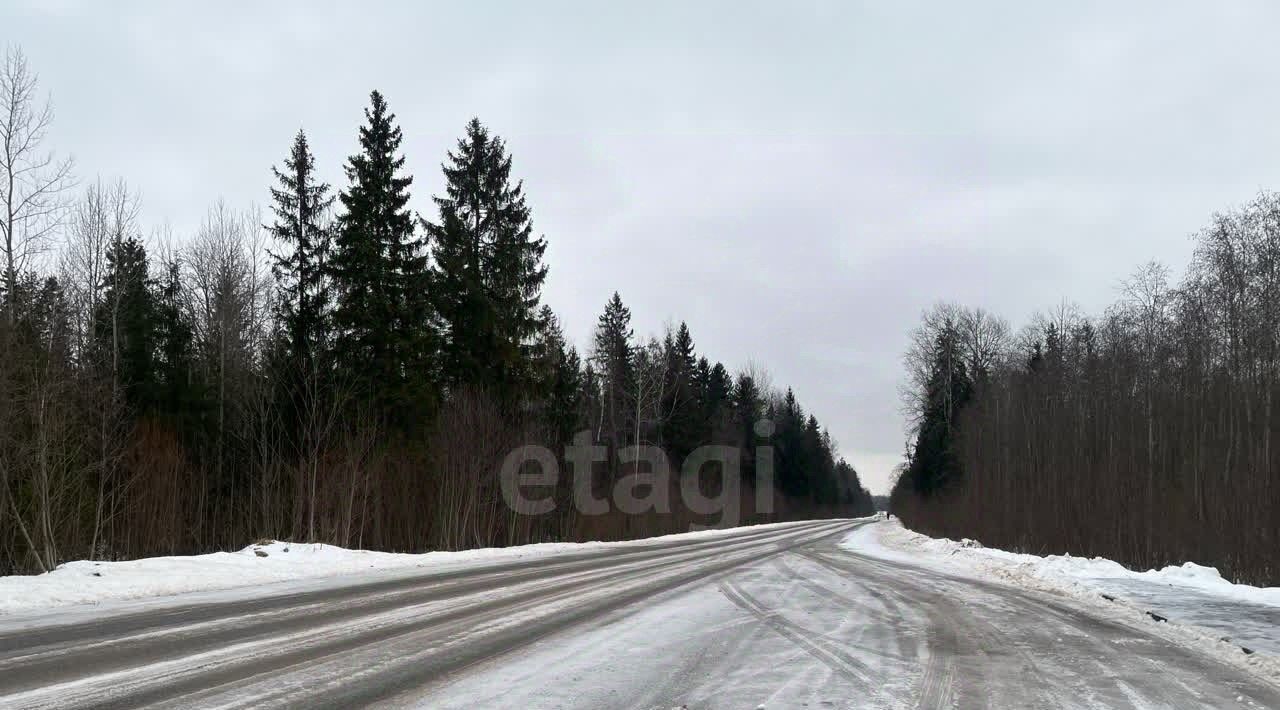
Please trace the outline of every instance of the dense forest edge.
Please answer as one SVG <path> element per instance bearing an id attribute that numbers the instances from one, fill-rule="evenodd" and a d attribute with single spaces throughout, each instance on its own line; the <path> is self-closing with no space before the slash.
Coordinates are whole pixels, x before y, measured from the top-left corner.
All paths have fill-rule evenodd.
<path id="1" fill-rule="evenodd" d="M 1194 256 L 1182 280 L 1174 283 L 1166 266 L 1149 262 L 1123 281 L 1118 301 L 1094 318 L 1065 302 L 1014 334 L 1005 319 L 980 309 L 942 303 L 925 313 L 906 355 L 905 410 L 913 424 L 908 456 L 892 491 L 891 508 L 909 527 L 930 535 L 975 539 L 989 546 L 1022 551 L 1108 557 L 1142 570 L 1190 561 L 1216 567 L 1231 580 L 1280 586 L 1280 410 L 1280 195 L 1265 191 L 1246 205 L 1217 214 L 1195 236 Z"/>
<path id="2" fill-rule="evenodd" d="M 263 177 L 264 210 L 215 202 L 193 235 L 145 229 L 141 196 L 122 179 L 77 180 L 73 164 L 45 145 L 53 114 L 20 50 L 9 50 L 0 69 L 0 269 L 0 574 L 48 571 L 68 559 L 121 559 L 235 549 L 263 537 L 393 551 L 447 550 L 548 541 L 615 540 L 688 530 L 692 526 L 868 514 L 872 499 L 817 418 L 758 366 L 735 372 L 699 351 L 685 322 L 649 338 L 633 333 L 630 310 L 616 292 L 604 305 L 589 349 L 578 353 L 540 296 L 548 271 L 545 238 L 533 230 L 532 211 L 504 140 L 473 119 L 443 162 L 444 193 L 415 203 L 402 149 L 404 135 L 383 95 L 373 92 L 339 191 L 318 179 L 315 158 L 302 130 Z M 713 465 L 696 477 L 706 498 L 741 489 L 731 513 L 684 504 L 688 474 L 673 473 L 667 503 L 632 512 L 579 510 L 568 477 L 540 492 L 553 509 L 532 515 L 505 502 L 498 474 L 509 452 L 534 443 L 560 455 L 581 431 L 606 454 L 590 471 L 590 487 L 604 499 L 621 484 L 645 492 L 640 469 L 622 455 L 632 446 L 660 446 L 675 468 L 704 444 L 722 444 L 742 452 L 737 468 Z"/>

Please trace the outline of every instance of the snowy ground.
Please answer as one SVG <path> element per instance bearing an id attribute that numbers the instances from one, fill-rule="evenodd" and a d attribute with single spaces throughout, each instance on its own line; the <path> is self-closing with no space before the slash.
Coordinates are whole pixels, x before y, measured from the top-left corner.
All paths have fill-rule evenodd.
<path id="1" fill-rule="evenodd" d="M 1025 588 L 1061 593 L 1084 600 L 1109 602 L 1103 595 L 1114 598 L 1115 603 L 1158 614 L 1174 623 L 1201 630 L 1204 635 L 1217 639 L 1228 638 L 1235 644 L 1280 658 L 1280 588 L 1262 588 L 1228 582 L 1214 568 L 1188 563 L 1159 570 L 1132 571 L 1112 560 L 1065 555 L 1039 556 L 985 548 L 975 542 L 931 538 L 903 528 L 896 519 L 863 527 L 851 533 L 842 544 L 844 548 L 879 558 L 933 567 L 950 572 L 1003 581 Z"/>
<path id="2" fill-rule="evenodd" d="M 25 607 L 0 617 L 0 707 L 267 707 L 584 708 L 723 709 L 870 708 L 1280 708 L 1280 676 L 1269 654 L 1250 655 L 1189 627 L 1153 621 L 1127 602 L 1105 602 L 1095 588 L 1028 573 L 1044 566 L 916 537 L 889 523 L 858 521 L 825 521 L 720 531 L 620 544 L 515 549 L 446 556 L 385 556 L 321 549 L 294 558 L 277 546 L 233 555 L 66 568 L 77 572 L 9 580 Z M 59 603 L 93 598 L 100 604 L 41 608 L 29 598 L 38 585 L 52 585 Z M 221 590 L 121 601 L 178 585 Z M 71 593 L 74 582 L 93 584 L 111 575 L 118 584 Z M 157 582 L 187 572 L 186 582 Z"/>
<path id="3" fill-rule="evenodd" d="M 322 544 L 274 542 L 249 546 L 241 550 L 190 556 L 159 557 L 117 562 L 73 561 L 43 575 L 0 577 L 0 617 L 80 605 L 100 605 L 131 600 L 147 601 L 196 592 L 232 592 L 208 598 L 234 598 L 236 590 L 252 588 L 257 592 L 290 591 L 318 586 L 309 582 L 335 581 L 349 584 L 354 574 L 368 579 L 430 571 L 449 571 L 549 557 L 619 550 L 683 541 L 710 540 L 734 533 L 730 530 L 708 530 L 626 542 L 551 543 L 450 552 L 403 554 L 353 550 Z M 754 526 L 755 530 L 781 529 L 793 523 Z"/>

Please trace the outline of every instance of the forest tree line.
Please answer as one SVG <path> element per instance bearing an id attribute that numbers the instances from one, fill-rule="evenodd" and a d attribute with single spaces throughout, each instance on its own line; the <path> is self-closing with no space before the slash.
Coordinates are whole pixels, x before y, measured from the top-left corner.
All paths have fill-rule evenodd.
<path id="1" fill-rule="evenodd" d="M 1280 194 L 1265 191 L 1247 205 L 1217 214 L 1197 235 L 1193 258 L 1181 281 L 1173 281 L 1166 266 L 1147 263 L 1123 283 L 1119 301 L 1092 319 L 1066 304 L 1039 316 L 1016 336 L 1004 319 L 978 309 L 943 304 L 926 313 L 907 355 L 907 408 L 915 427 L 909 458 L 893 491 L 893 507 L 907 525 L 930 534 L 973 538 L 991 546 L 1035 552 L 1108 557 L 1142 569 L 1190 561 L 1215 566 L 1232 579 L 1266 586 L 1280 583 L 1280 320 Z"/>
<path id="2" fill-rule="evenodd" d="M 593 474 L 593 486 L 607 493 L 628 472 L 616 454 L 635 444 L 662 446 L 675 466 L 702 443 L 722 443 L 742 448 L 743 522 L 866 513 L 871 499 L 818 420 L 757 368 L 735 373 L 698 351 L 684 322 L 657 337 L 636 337 L 627 307 L 616 292 L 606 304 L 586 353 L 568 343 L 555 314 L 541 300 L 546 250 L 504 141 L 474 119 L 443 163 L 446 190 L 432 199 L 429 219 L 414 210 L 399 126 L 383 95 L 373 91 L 339 190 L 320 180 L 307 138 L 301 130 L 263 182 L 268 211 L 214 203 L 193 235 L 146 234 L 140 196 L 124 180 L 76 182 L 72 165 L 45 146 L 53 115 L 20 51 L 9 51 L 0 72 L 0 277 L 0 573 L 45 571 L 68 559 L 114 559 L 234 549 L 264 537 L 398 551 L 452 549 L 555 540 L 616 539 L 683 530 L 719 520 L 680 508 L 641 515 L 582 515 L 573 508 L 568 481 L 546 493 L 563 503 L 546 515 L 521 515 L 504 505 L 498 474 L 506 454 L 530 442 L 560 451 L 582 430 L 610 456 Z M 776 450 L 772 513 L 755 511 L 753 453 L 763 443 Z M 754 427 L 763 418 L 774 423 L 762 438 Z"/>

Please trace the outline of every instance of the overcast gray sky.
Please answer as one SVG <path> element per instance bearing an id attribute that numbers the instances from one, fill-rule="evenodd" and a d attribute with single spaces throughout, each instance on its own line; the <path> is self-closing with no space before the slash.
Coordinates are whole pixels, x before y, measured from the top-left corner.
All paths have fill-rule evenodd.
<path id="1" fill-rule="evenodd" d="M 1156 257 L 1180 272 L 1192 251 L 1188 237 L 1216 211 L 1280 184 L 1280 5 L 1266 2 L 1176 3 L 879 2 L 667 3 L 638 3 L 346 3 L 6 3 L 0 10 L 0 41 L 21 44 L 58 109 L 50 145 L 75 157 L 81 179 L 124 177 L 143 194 L 145 222 L 189 234 L 213 201 L 266 203 L 272 165 L 282 160 L 298 127 L 306 128 L 326 178 L 338 187 L 370 89 L 381 89 L 402 124 L 416 210 L 432 216 L 430 195 L 440 189 L 439 163 L 473 114 L 507 139 L 548 248 L 551 272 L 545 295 L 578 345 L 585 345 L 603 303 L 616 288 L 633 311 L 637 333 L 657 332 L 667 321 L 687 320 L 700 351 L 733 367 L 760 362 L 826 424 L 873 492 L 884 492 L 905 442 L 896 393 L 906 335 L 923 308 L 941 299 L 983 306 L 1019 322 L 1067 297 L 1094 313 L 1115 298 L 1116 284 L 1140 262 Z"/>

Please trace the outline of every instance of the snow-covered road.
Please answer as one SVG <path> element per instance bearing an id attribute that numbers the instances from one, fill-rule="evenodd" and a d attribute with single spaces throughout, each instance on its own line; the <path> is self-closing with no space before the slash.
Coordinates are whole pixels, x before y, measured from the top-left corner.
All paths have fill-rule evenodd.
<path id="1" fill-rule="evenodd" d="M 224 593 L 55 613 L 22 612 L 0 617 L 0 707 L 355 707 L 359 706 L 560 708 L 1203 707 L 1280 708 L 1280 689 L 1246 670 L 1068 598 L 947 573 L 938 569 L 865 554 L 840 542 L 867 521 L 821 521 L 584 549 L 438 569 Z"/>

